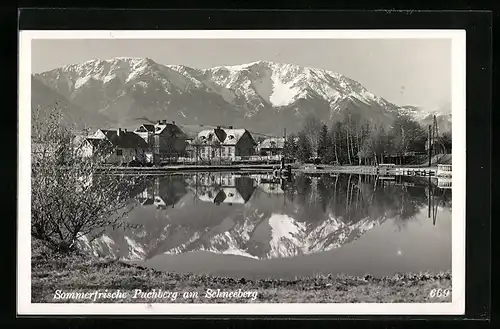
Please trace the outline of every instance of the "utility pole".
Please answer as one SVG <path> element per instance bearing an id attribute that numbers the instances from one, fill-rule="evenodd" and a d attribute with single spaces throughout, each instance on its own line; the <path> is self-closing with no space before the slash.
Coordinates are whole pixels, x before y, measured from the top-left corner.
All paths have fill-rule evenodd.
<path id="1" fill-rule="evenodd" d="M 432 142 L 431 125 L 429 125 L 428 128 L 428 166 L 431 167 L 432 149 Z"/>
<path id="2" fill-rule="evenodd" d="M 283 148 L 281 152 L 281 169 L 284 169 L 285 165 L 285 159 L 284 154 L 286 139 L 286 128 L 284 128 L 283 138 L 284 138 L 283 144 Z"/>

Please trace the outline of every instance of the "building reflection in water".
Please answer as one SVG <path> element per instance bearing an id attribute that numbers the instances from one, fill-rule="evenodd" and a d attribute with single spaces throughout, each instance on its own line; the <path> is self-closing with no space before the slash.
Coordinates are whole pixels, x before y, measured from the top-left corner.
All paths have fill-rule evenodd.
<path id="1" fill-rule="evenodd" d="M 170 175 L 170 176 L 155 177 L 148 180 L 148 183 L 144 190 L 136 196 L 136 200 L 143 206 L 154 206 L 159 209 L 165 209 L 169 207 L 174 208 L 177 203 L 188 193 L 188 186 L 183 176 Z"/>
<path id="2" fill-rule="evenodd" d="M 235 204 L 244 204 L 249 201 L 259 183 L 253 177 L 229 173 L 199 173 L 193 176 L 193 186 L 195 195 L 197 199 L 203 202 L 209 202 L 218 205 L 222 204 L 222 203 L 230 205 Z"/>

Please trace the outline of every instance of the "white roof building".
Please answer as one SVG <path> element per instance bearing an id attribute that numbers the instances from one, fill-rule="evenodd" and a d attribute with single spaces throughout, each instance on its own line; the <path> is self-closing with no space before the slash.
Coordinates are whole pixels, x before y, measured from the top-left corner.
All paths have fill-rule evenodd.
<path id="1" fill-rule="evenodd" d="M 245 129 L 234 129 L 218 128 L 216 129 L 207 129 L 202 131 L 198 133 L 198 138 L 203 142 L 207 143 L 217 141 L 224 145 L 236 145 L 241 137 L 244 135 L 247 130 Z"/>

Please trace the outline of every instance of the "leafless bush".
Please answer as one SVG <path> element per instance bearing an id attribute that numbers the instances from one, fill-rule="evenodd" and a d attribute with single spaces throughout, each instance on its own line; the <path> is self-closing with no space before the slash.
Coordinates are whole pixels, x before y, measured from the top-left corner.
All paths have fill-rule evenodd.
<path id="1" fill-rule="evenodd" d="M 32 159 L 31 190 L 32 206 L 31 228 L 32 236 L 54 250 L 62 252 L 70 252 L 76 250 L 77 246 L 76 241 L 85 234 L 91 241 L 108 227 L 122 225 L 122 219 L 131 209 L 128 205 L 134 191 L 134 187 L 140 183 L 138 178 L 124 178 L 117 175 L 110 175 L 103 165 L 105 157 L 109 150 L 110 145 L 103 141 L 94 146 L 94 152 L 90 155 L 85 156 L 84 152 L 88 146 L 84 137 L 78 138 L 78 132 L 73 127 L 69 127 L 63 123 L 61 112 L 56 107 L 49 115 L 42 120 L 38 120 L 38 115 L 34 115 L 32 127 Z M 86 135 L 81 130 L 79 135 Z"/>

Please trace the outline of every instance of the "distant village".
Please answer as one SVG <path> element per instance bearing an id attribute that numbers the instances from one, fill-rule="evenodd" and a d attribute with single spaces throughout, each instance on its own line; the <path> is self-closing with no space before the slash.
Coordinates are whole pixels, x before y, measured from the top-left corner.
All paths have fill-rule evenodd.
<path id="1" fill-rule="evenodd" d="M 284 137 L 267 138 L 258 142 L 247 129 L 230 126 L 226 127 L 217 126 L 216 128 L 202 130 L 195 136 L 188 136 L 174 121 L 160 120 L 155 124 L 142 124 L 134 130 L 130 130 L 119 128 L 114 130 L 104 129 L 98 129 L 95 133 L 83 137 L 84 144 L 83 151 L 84 156 L 92 156 L 103 145 L 109 146 L 106 156 L 106 163 L 118 165 L 161 165 L 171 163 L 211 164 L 230 163 L 245 160 L 256 160 L 279 161 L 282 157 L 285 141 Z"/>

